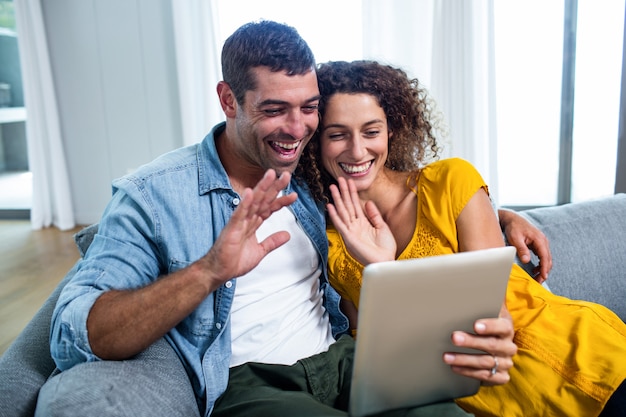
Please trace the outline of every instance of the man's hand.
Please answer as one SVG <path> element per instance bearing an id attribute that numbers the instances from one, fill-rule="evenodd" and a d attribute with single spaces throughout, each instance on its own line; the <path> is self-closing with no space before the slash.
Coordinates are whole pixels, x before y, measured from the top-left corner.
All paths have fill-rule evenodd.
<path id="1" fill-rule="evenodd" d="M 277 198 L 278 194 L 288 185 L 291 175 L 287 172 L 282 173 L 280 177 L 276 177 L 276 173 L 269 169 L 254 189 L 245 188 L 242 197 L 242 201 L 206 256 L 200 261 L 208 266 L 213 277 L 217 279 L 218 286 L 231 279 L 243 275 L 256 267 L 267 254 L 286 243 L 290 238 L 289 233 L 285 231 L 279 231 L 258 242 L 256 232 L 263 222 L 273 213 L 293 203 L 297 198 L 297 194 L 293 193 Z"/>
<path id="2" fill-rule="evenodd" d="M 533 270 L 535 280 L 541 283 L 547 280 L 550 271 L 552 267 L 552 259 L 548 239 L 541 231 L 520 215 L 510 210 L 499 209 L 498 212 L 501 227 L 505 234 L 508 242 L 517 249 L 518 256 L 523 263 L 528 263 L 531 259 L 530 251 L 532 250 L 539 258 L 539 263 Z"/>
<path id="3" fill-rule="evenodd" d="M 474 325 L 475 334 L 458 331 L 452 334 L 452 341 L 455 346 L 472 348 L 486 352 L 486 354 L 464 354 L 448 352 L 443 355 L 444 362 L 451 366 L 452 370 L 459 374 L 480 380 L 483 385 L 500 385 L 506 383 L 510 380 L 509 370 L 513 367 L 513 357 L 517 352 L 517 347 L 513 341 L 514 330 L 510 314 L 503 303 L 499 318 L 483 319 L 477 320 Z"/>

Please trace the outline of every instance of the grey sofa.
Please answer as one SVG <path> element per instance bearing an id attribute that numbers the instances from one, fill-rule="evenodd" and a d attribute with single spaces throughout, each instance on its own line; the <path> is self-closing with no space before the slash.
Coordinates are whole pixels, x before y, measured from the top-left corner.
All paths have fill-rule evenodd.
<path id="1" fill-rule="evenodd" d="M 540 228 L 549 237 L 554 263 L 548 282 L 552 292 L 572 298 L 598 302 L 610 308 L 626 321 L 626 194 L 618 194 L 613 196 L 587 202 L 523 211 L 523 215 Z M 48 351 L 48 342 L 51 312 L 62 286 L 75 273 L 73 268 L 51 295 L 32 320 L 0 359 L 0 416 L 13 417 L 33 415 L 40 387 L 56 368 Z M 80 251 L 84 254 L 97 228 L 91 226 L 76 234 L 75 238 Z"/>

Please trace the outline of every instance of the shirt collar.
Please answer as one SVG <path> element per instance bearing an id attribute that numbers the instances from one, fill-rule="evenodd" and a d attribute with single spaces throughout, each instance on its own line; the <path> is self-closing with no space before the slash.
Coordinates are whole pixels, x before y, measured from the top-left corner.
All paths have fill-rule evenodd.
<path id="1" fill-rule="evenodd" d="M 206 136 L 198 147 L 197 156 L 199 182 L 199 195 L 206 194 L 217 189 L 224 189 L 233 190 L 230 181 L 217 152 L 215 142 L 215 138 L 221 135 L 225 128 L 225 122 L 222 122 L 213 127 L 210 133 Z M 287 194 L 293 190 L 291 182 L 286 189 Z"/>

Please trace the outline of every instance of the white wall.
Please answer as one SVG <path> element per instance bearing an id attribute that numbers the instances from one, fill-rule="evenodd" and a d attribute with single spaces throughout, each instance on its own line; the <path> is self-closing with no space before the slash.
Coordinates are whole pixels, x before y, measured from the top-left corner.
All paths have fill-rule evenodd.
<path id="1" fill-rule="evenodd" d="M 97 222 L 111 195 L 111 181 L 163 153 L 183 145 L 180 117 L 175 56 L 170 0 L 54 0 L 42 2 L 61 123 L 61 127 L 70 177 L 76 221 L 79 225 Z"/>

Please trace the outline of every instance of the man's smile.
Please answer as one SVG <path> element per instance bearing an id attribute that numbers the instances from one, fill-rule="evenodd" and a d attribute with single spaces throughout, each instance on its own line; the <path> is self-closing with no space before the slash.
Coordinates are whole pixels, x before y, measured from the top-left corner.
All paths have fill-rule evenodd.
<path id="1" fill-rule="evenodd" d="M 299 147 L 302 142 L 301 140 L 294 142 L 288 142 L 270 141 L 269 143 L 272 148 L 282 156 L 292 156 L 296 154 Z"/>

